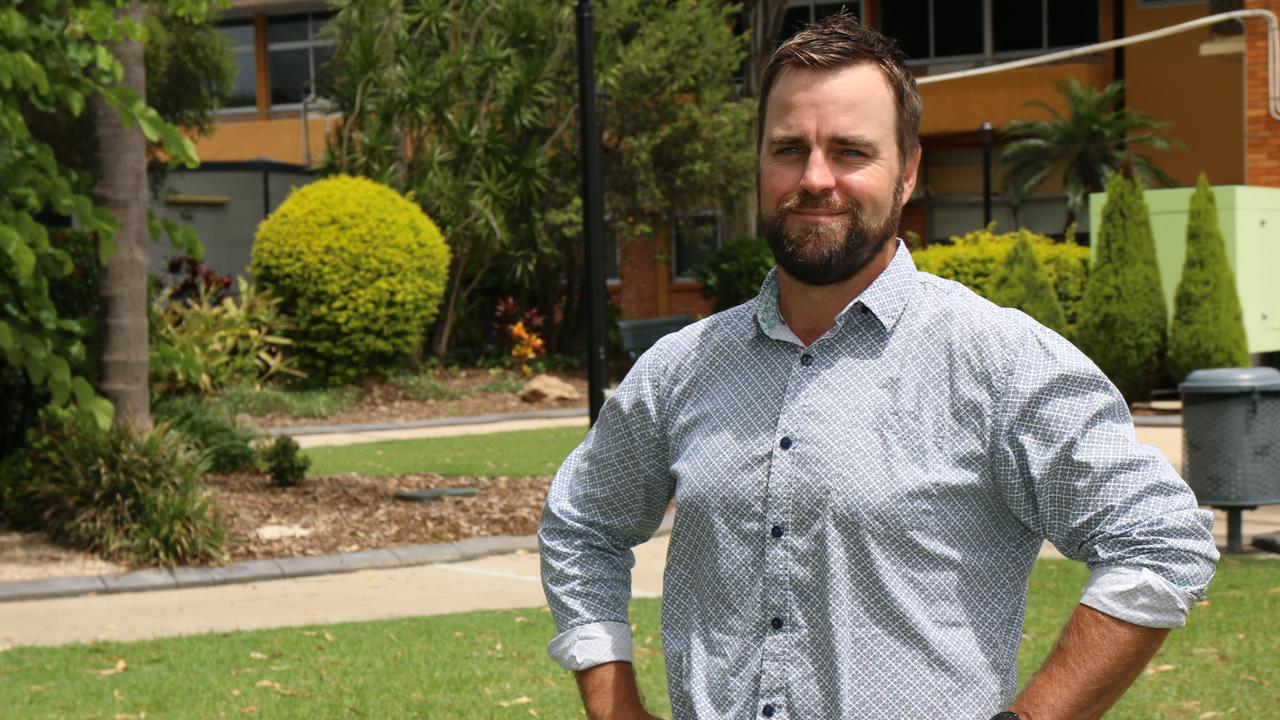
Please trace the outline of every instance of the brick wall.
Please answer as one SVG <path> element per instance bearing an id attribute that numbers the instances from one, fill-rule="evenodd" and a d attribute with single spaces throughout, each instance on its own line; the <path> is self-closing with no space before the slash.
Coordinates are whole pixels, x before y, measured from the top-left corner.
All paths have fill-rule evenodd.
<path id="1" fill-rule="evenodd" d="M 1247 20 L 1245 69 L 1246 79 L 1246 141 L 1245 184 L 1280 188 L 1280 122 L 1270 116 L 1268 108 L 1267 81 L 1267 54 L 1266 27 L 1264 20 Z M 1280 14 L 1280 0 L 1246 0 L 1246 8 L 1266 9 Z"/>
<path id="2" fill-rule="evenodd" d="M 668 315 L 688 314 L 697 317 L 709 315 L 712 307 L 700 294 L 700 282 L 681 280 L 662 282 L 662 274 L 671 272 L 665 262 L 660 265 L 655 258 L 655 247 L 652 243 L 629 242 L 622 245 L 621 252 L 620 282 L 610 288 L 611 299 L 619 305 L 623 319 L 634 319 Z"/>

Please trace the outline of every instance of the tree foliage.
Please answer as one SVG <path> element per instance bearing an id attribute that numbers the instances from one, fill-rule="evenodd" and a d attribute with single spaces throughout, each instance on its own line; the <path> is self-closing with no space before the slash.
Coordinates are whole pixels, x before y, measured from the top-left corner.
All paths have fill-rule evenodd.
<path id="1" fill-rule="evenodd" d="M 1169 347 L 1169 366 L 1174 379 L 1179 381 L 1194 369 L 1248 366 L 1249 357 L 1241 307 L 1236 288 L 1234 274 L 1228 262 L 1217 214 L 1215 196 L 1206 176 L 1201 173 L 1190 201 L 1185 260 L 1175 297 Z"/>
<path id="2" fill-rule="evenodd" d="M 104 263 L 114 251 L 115 219 L 88 196 L 85 172 L 60 163 L 51 145 L 32 133 L 33 117 L 64 114 L 79 118 L 91 98 L 99 97 L 119 114 L 126 124 L 138 127 L 150 141 L 162 143 L 169 157 L 194 165 L 194 145 L 173 125 L 166 122 L 135 92 L 121 85 L 122 68 L 107 43 L 142 38 L 140 24 L 118 18 L 115 10 L 128 4 L 120 0 L 26 0 L 0 9 L 0 174 L 0 330 L 0 351 L 6 364 L 21 370 L 36 387 L 47 390 L 55 406 L 73 402 L 79 412 L 105 427 L 114 414 L 110 403 L 98 396 L 81 369 L 86 358 L 80 322 L 60 315 L 50 295 L 50 283 L 71 273 L 74 267 L 67 251 L 50 242 L 49 227 L 74 221 L 79 227 L 97 234 L 99 260 Z M 199 17 L 209 7 L 202 0 L 169 0 L 174 10 L 186 17 Z"/>
<path id="3" fill-rule="evenodd" d="M 1141 183 L 1114 174 L 1107 180 L 1107 198 L 1096 242 L 1096 258 L 1083 298 L 1076 344 L 1104 371 L 1129 402 L 1148 399 L 1161 370 L 1166 346 L 1167 311 L 1160 280 L 1153 237 Z"/>
<path id="4" fill-rule="evenodd" d="M 1009 251 L 996 274 L 989 299 L 996 304 L 1021 310 L 1047 327 L 1060 334 L 1067 333 L 1066 319 L 1062 306 L 1043 266 L 1037 258 L 1030 243 L 1025 236 L 1020 236 Z"/>
<path id="5" fill-rule="evenodd" d="M 496 0 L 341 0 L 330 30 L 337 40 L 329 87 L 324 91 L 343 114 L 343 122 L 329 141 L 329 165 L 343 172 L 367 176 L 410 194 L 444 230 L 453 254 L 445 300 L 432 349 L 439 355 L 447 349 L 458 304 L 493 267 L 500 253 L 542 208 L 551 180 L 549 146 L 569 125 L 551 111 L 557 105 L 557 75 L 572 67 L 572 13 L 567 2 L 531 3 Z"/>
<path id="6" fill-rule="evenodd" d="M 473 295 L 494 288 L 565 323 L 561 337 L 576 324 L 581 256 L 579 119 L 573 4 L 567 0 L 537 4 L 504 0 L 342 0 L 330 31 L 338 43 L 325 92 L 346 118 L 329 145 L 329 164 L 336 169 L 377 179 L 408 192 L 440 225 L 454 250 L 449 285 L 432 346 L 437 356 L 448 349 L 453 331 L 488 325 L 483 315 L 460 327 L 459 315 L 490 313 L 493 298 L 471 301 Z M 613 233 L 623 241 L 654 240 L 662 248 L 673 212 L 713 209 L 750 186 L 753 159 L 748 134 L 754 106 L 739 99 L 732 78 L 745 53 L 745 39 L 732 33 L 734 7 L 688 0 L 611 0 L 595 6 L 596 61 L 606 189 L 605 205 Z"/>
<path id="7" fill-rule="evenodd" d="M 1067 195 L 1067 215 L 1063 226 L 1073 224 L 1084 212 L 1088 194 L 1105 190 L 1108 174 L 1124 169 L 1147 184 L 1176 185 L 1176 181 L 1150 157 L 1136 152 L 1139 147 L 1162 153 L 1183 145 L 1158 133 L 1168 125 L 1132 108 L 1115 109 L 1124 91 L 1123 83 L 1115 82 L 1101 89 L 1072 80 L 1055 84 L 1066 106 L 1064 112 L 1043 101 L 1034 101 L 1030 106 L 1042 108 L 1052 116 L 1052 120 L 1014 120 L 1004 127 L 1002 133 L 1006 143 L 1001 152 L 1003 183 L 1014 209 L 1054 173 L 1061 170 Z"/>

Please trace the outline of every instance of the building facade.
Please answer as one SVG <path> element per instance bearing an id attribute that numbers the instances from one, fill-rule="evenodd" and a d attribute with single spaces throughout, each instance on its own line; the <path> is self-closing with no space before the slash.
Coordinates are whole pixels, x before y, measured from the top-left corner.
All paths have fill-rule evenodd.
<path id="1" fill-rule="evenodd" d="M 1062 108 L 1054 85 L 1071 79 L 1099 87 L 1120 78 L 1127 84 L 1126 104 L 1169 124 L 1164 133 L 1186 145 L 1158 160 L 1180 185 L 1192 185 L 1201 171 L 1216 185 L 1242 184 L 1280 187 L 1280 124 L 1268 110 L 1266 24 L 1252 20 L 1195 30 L 1115 51 L 1097 52 L 1063 62 L 964 79 L 923 85 L 922 162 L 920 182 L 903 215 L 900 233 L 933 243 L 983 226 L 982 123 L 998 128 L 1015 119 L 1048 119 L 1047 111 L 1028 105 L 1035 100 Z M 1163 28 L 1240 6 L 1280 11 L 1280 0 L 849 0 L 840 2 L 790 0 L 778 42 L 806 23 L 845 8 L 900 42 L 919 78 L 1004 62 Z M 307 182 L 307 169 L 317 164 L 336 120 L 313 93 L 333 46 L 318 31 L 330 14 L 323 2 L 283 0 L 233 0 L 220 26 L 231 42 L 239 70 L 232 100 L 221 112 L 214 133 L 197 141 L 199 156 L 235 186 L 233 169 L 265 168 L 294 183 Z M 753 230 L 751 219 L 711 212 L 674 218 L 664 248 L 640 243 L 608 247 L 609 291 L 625 317 L 707 313 L 709 307 L 691 273 L 704 256 L 735 233 Z M 1017 223 L 1040 233 L 1062 235 L 1066 200 L 1059 178 L 1054 178 L 1020 206 Z M 162 213 L 187 219 L 212 212 L 237 213 L 231 201 L 216 207 L 218 181 L 200 180 L 200 194 L 183 189 L 200 172 L 175 175 L 176 195 L 194 196 L 205 205 L 166 205 Z M 219 244 L 244 248 L 250 240 L 243 223 L 224 232 L 202 228 L 213 258 Z M 997 134 L 993 218 L 1001 229 L 1015 227 L 1013 213 L 1000 189 Z M 268 212 L 284 195 L 269 188 L 267 201 L 258 201 L 252 213 Z M 247 255 L 239 251 L 227 255 L 228 265 Z M 1081 218 L 1080 237 L 1089 233 L 1088 218 Z M 214 266 L 223 273 L 243 269 Z"/>

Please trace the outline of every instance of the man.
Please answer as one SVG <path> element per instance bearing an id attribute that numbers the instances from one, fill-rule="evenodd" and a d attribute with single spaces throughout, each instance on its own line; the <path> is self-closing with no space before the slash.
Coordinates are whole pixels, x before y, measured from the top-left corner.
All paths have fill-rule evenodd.
<path id="1" fill-rule="evenodd" d="M 920 98 L 902 55 L 881 35 L 840 14 L 805 30 L 781 47 L 764 71 L 760 124 L 759 195 L 762 225 L 777 262 L 756 299 L 668 336 L 640 358 L 553 482 L 540 529 L 544 586 L 560 632 L 548 649 L 554 658 L 577 673 L 589 718 L 647 718 L 635 688 L 627 614 L 633 546 L 651 537 L 673 497 L 677 506 L 664 580 L 663 642 L 675 718 L 885 718 L 1071 720 L 1099 717 L 1122 693 L 1208 584 L 1217 556 L 1209 530 L 1211 519 L 1158 452 L 1137 444 L 1125 403 L 1104 376 L 1070 344 L 1017 311 L 998 308 L 957 284 L 918 272 L 895 234 L 900 211 L 918 181 Z M 1016 662 L 1030 570 L 1044 538 L 1092 569 L 1092 578 L 1049 660 L 1017 698 Z"/>

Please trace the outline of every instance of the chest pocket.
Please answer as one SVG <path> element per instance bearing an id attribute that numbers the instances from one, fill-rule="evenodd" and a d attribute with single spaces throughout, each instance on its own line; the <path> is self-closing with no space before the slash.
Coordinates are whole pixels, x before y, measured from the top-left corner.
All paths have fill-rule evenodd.
<path id="1" fill-rule="evenodd" d="M 937 498 L 940 489 L 948 482 L 947 445 L 954 430 L 946 422 L 945 406 L 924 407 L 915 388 L 903 393 L 898 377 L 890 376 L 844 393 L 821 392 L 808 404 L 818 425 L 811 430 L 812 439 L 796 457 L 798 471 L 807 478 L 816 495 L 797 504 L 833 524 L 843 534 L 894 535 L 907 531 L 936 529 L 940 522 Z"/>

